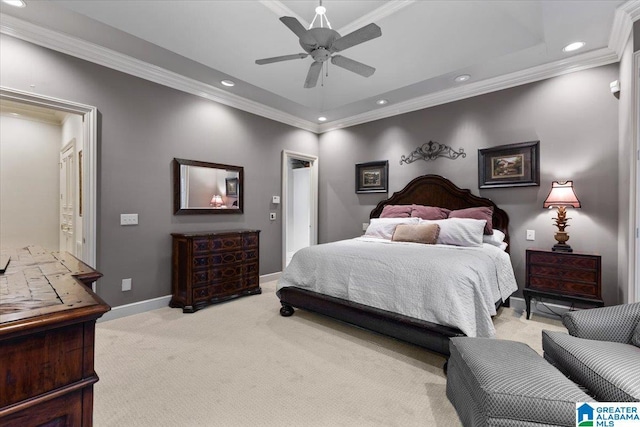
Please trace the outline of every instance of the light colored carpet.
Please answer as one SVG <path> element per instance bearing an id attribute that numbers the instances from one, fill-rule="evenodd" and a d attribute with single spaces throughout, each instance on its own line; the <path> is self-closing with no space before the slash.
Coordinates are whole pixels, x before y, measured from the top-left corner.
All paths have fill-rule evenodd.
<path id="1" fill-rule="evenodd" d="M 455 426 L 460 424 L 455 411 L 445 396 L 446 377 L 441 371 L 445 358 L 415 346 L 344 324 L 313 313 L 297 310 L 292 317 L 284 318 L 279 315 L 280 304 L 275 294 L 275 281 L 262 285 L 263 293 L 208 307 L 193 314 L 183 314 L 181 309 L 165 308 L 97 324 L 95 363 L 100 380 L 95 386 L 94 407 L 94 423 L 97 427 L 114 426 Z M 494 320 L 500 338 L 523 341 L 541 353 L 541 329 L 564 330 L 559 321 L 538 317 L 528 322 L 522 312 L 502 308 Z"/>

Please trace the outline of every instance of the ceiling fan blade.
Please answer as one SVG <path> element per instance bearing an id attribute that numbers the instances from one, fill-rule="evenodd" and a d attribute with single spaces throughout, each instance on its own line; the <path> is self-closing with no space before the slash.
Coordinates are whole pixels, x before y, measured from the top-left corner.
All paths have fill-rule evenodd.
<path id="1" fill-rule="evenodd" d="M 323 63 L 314 61 L 310 67 L 305 81 L 304 88 L 312 88 L 316 86 L 319 76 L 321 72 Z"/>
<path id="2" fill-rule="evenodd" d="M 304 36 L 307 31 L 303 25 L 294 17 L 286 16 L 279 18 L 286 26 L 300 38 Z"/>
<path id="3" fill-rule="evenodd" d="M 256 60 L 255 63 L 261 65 L 267 64 L 284 61 L 296 59 L 303 59 L 305 58 L 309 55 L 305 53 L 297 53 L 299 54 L 294 54 L 267 58 Z"/>
<path id="4" fill-rule="evenodd" d="M 381 36 L 382 35 L 380 27 L 373 23 L 371 23 L 340 38 L 334 41 L 330 49 L 331 52 L 338 52 L 367 41 Z"/>
<path id="5" fill-rule="evenodd" d="M 360 75 L 364 77 L 368 77 L 374 74 L 375 68 L 362 63 L 340 55 L 336 55 L 331 58 L 332 65 L 333 64 Z"/>

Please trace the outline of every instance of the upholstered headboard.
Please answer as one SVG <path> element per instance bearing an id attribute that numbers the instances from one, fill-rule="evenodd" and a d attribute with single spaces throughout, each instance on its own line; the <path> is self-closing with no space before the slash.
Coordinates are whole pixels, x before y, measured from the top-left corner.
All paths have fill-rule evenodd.
<path id="1" fill-rule="evenodd" d="M 508 227 L 509 223 L 508 214 L 489 199 L 475 196 L 467 189 L 461 189 L 444 177 L 437 175 L 424 175 L 414 179 L 406 185 L 404 189 L 394 193 L 391 197 L 380 202 L 370 213 L 370 219 L 379 217 L 385 205 L 409 205 L 413 204 L 446 208 L 452 210 L 483 206 L 493 207 L 493 228 L 498 229 L 506 235 L 505 242 L 510 243 Z"/>

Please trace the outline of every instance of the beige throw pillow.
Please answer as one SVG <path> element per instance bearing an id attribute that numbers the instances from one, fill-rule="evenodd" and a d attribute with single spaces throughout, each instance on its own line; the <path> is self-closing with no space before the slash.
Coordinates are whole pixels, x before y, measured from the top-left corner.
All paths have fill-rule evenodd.
<path id="1" fill-rule="evenodd" d="M 435 244 L 437 241 L 440 229 L 439 224 L 418 224 L 414 225 L 410 224 L 398 224 L 396 227 L 392 237 L 392 241 L 410 242 L 428 244 Z"/>

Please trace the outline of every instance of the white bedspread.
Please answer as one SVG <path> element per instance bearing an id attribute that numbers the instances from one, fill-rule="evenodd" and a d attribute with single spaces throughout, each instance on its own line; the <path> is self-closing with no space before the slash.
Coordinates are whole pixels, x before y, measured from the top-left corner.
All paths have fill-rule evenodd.
<path id="1" fill-rule="evenodd" d="M 468 336 L 492 337 L 496 333 L 490 316 L 496 315 L 495 304 L 500 298 L 504 300 L 518 289 L 508 254 L 492 245 L 485 244 L 481 247 L 464 247 L 397 242 L 362 237 L 309 247 L 297 252 L 279 280 L 277 290 L 283 287 L 292 286 L 382 309 L 442 325 L 458 328 Z"/>

